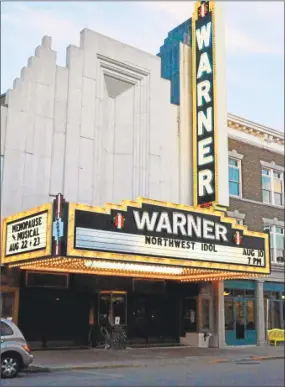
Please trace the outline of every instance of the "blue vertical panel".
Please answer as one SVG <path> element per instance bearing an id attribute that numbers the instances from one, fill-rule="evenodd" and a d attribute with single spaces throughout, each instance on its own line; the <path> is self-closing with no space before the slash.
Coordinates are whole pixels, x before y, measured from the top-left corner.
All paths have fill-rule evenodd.
<path id="1" fill-rule="evenodd" d="M 178 72 L 172 76 L 171 87 L 171 103 L 178 105 L 180 104 L 180 73 Z"/>
<path id="2" fill-rule="evenodd" d="M 179 65 L 180 57 L 179 46 L 180 42 L 184 42 L 185 38 L 191 31 L 191 19 L 185 20 L 185 22 L 178 26 L 168 33 L 168 37 L 164 41 L 163 46 L 161 46 L 160 51 L 158 55 L 161 59 L 161 78 L 167 79 L 171 81 L 171 103 L 179 105 L 180 101 L 180 90 L 179 86 L 180 82 L 180 70 Z"/>

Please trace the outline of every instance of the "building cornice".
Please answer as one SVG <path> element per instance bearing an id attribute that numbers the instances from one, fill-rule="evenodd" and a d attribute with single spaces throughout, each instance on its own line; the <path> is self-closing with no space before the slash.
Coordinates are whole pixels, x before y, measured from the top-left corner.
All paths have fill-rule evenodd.
<path id="1" fill-rule="evenodd" d="M 270 219 L 266 218 L 262 218 L 264 224 L 268 226 L 271 226 L 284 227 L 285 224 L 284 221 L 282 221 L 275 217 L 276 218 Z"/>
<path id="2" fill-rule="evenodd" d="M 278 165 L 273 161 L 269 163 L 270 162 L 267 162 L 260 160 L 261 165 L 264 167 L 274 169 L 275 171 L 284 172 L 285 170 L 284 166 L 280 166 Z"/>
<path id="3" fill-rule="evenodd" d="M 263 140 L 269 143 L 273 143 L 281 145 L 284 145 L 284 133 L 278 131 L 267 127 L 229 113 L 227 115 L 227 121 L 228 127 L 245 133 Z"/>

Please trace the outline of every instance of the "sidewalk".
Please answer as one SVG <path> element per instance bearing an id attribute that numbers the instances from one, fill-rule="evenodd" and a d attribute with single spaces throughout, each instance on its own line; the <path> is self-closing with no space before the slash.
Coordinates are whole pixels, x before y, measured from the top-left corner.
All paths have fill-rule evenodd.
<path id="1" fill-rule="evenodd" d="M 262 347 L 235 347 L 224 349 L 187 347 L 149 348 L 129 348 L 125 350 L 106 350 L 102 349 L 68 350 L 38 351 L 34 352 L 34 361 L 30 368 L 30 372 L 51 371 L 56 371 L 72 369 L 86 369 L 90 368 L 94 369 L 113 368 L 155 366 L 194 361 L 209 363 L 216 363 L 247 360 L 264 360 L 272 358 L 284 358 L 284 346 L 275 347 L 271 347 L 266 348 Z"/>

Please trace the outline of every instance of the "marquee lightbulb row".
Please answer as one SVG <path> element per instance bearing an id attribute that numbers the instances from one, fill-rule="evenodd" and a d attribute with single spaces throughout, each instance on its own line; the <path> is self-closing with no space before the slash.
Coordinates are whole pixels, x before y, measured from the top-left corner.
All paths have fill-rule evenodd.
<path id="1" fill-rule="evenodd" d="M 59 257 L 55 258 L 51 258 L 8 265 L 11 267 L 19 267 L 26 270 L 48 271 L 72 273 L 108 275 L 116 275 L 140 277 L 143 275 L 147 277 L 156 278 L 162 278 L 175 280 L 179 280 L 182 282 L 194 282 L 201 281 L 206 282 L 226 280 L 238 278 L 259 278 L 265 276 L 260 274 L 250 273 L 246 274 L 242 273 L 237 273 L 228 271 L 224 272 L 210 270 L 188 269 L 155 265 L 146 265 L 121 263 L 117 262 L 99 261 L 76 259 L 72 259 L 64 257 Z"/>

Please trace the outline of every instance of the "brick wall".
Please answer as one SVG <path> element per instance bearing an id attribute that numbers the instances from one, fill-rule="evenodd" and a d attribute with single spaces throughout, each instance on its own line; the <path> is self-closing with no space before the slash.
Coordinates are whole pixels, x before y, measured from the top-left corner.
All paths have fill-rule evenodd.
<path id="1" fill-rule="evenodd" d="M 230 211 L 239 210 L 240 213 L 246 214 L 244 221 L 244 225 L 248 226 L 249 230 L 261 232 L 263 231 L 263 222 L 262 218 L 272 219 L 277 217 L 279 221 L 284 221 L 284 210 L 271 206 L 256 203 L 248 202 L 238 199 L 230 198 Z"/>
<path id="2" fill-rule="evenodd" d="M 274 161 L 278 166 L 284 166 L 284 156 L 275 153 L 268 150 L 257 147 L 229 138 L 229 150 L 235 150 L 244 156 L 242 160 L 242 198 L 250 200 L 248 201 L 234 198 L 230 198 L 230 211 L 239 210 L 239 212 L 246 214 L 244 221 L 244 224 L 248 226 L 250 230 L 257 231 L 263 231 L 263 223 L 262 218 L 267 218 L 272 219 L 276 217 L 280 220 L 284 221 L 284 209 L 268 205 L 264 205 L 262 202 L 261 166 L 260 161 L 270 162 Z M 260 203 L 254 203 L 249 201 L 254 201 L 259 202 Z"/>
<path id="3" fill-rule="evenodd" d="M 257 201 L 262 202 L 261 168 L 260 161 L 270 162 L 274 161 L 277 165 L 284 166 L 284 155 L 280 155 L 272 152 L 268 150 L 257 147 L 229 138 L 229 150 L 235 150 L 244 156 L 242 162 L 242 197 L 248 199 Z"/>

